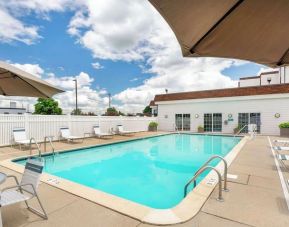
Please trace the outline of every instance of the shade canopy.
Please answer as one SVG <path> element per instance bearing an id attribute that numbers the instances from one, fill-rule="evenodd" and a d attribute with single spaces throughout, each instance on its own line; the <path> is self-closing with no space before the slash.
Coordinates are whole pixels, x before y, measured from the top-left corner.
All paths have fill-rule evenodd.
<path id="1" fill-rule="evenodd" d="M 289 0 L 189 0 L 149 0 L 165 19 L 173 30 L 181 46 L 182 52 L 184 56 L 195 57 L 216 57 L 233 58 L 247 60 L 273 67 L 283 66 L 289 64 Z"/>
<path id="2" fill-rule="evenodd" d="M 32 75 L 9 64 L 0 61 L 0 95 L 9 96 L 18 96 L 37 97 L 41 97 L 46 98 L 51 97 L 56 94 L 64 91 L 51 85 L 43 80 L 40 79 Z"/>

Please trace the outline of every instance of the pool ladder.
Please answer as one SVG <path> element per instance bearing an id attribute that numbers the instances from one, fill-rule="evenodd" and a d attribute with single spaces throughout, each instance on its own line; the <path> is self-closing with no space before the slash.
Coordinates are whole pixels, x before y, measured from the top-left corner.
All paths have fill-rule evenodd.
<path id="1" fill-rule="evenodd" d="M 48 140 L 49 143 L 52 149 L 52 153 L 54 157 L 55 153 L 55 148 L 54 147 L 50 136 L 45 136 L 44 139 L 44 151 L 46 154 L 47 150 L 46 141 Z"/>
<path id="2" fill-rule="evenodd" d="M 222 194 L 222 191 L 223 190 L 227 192 L 230 190 L 227 187 L 227 172 L 228 166 L 226 161 L 223 157 L 216 155 L 214 155 L 199 168 L 195 173 L 192 179 L 185 185 L 184 192 L 184 197 L 186 197 L 188 192 L 188 188 L 191 184 L 193 181 L 194 185 L 193 189 L 194 188 L 196 187 L 196 181 L 199 176 L 205 171 L 208 170 L 212 170 L 216 172 L 218 177 L 219 191 L 217 200 L 220 201 L 224 201 Z M 222 178 L 220 171 L 218 170 L 214 167 L 208 165 L 213 159 L 221 159 L 222 162 L 223 160 L 224 166 L 224 187 L 222 190 Z"/>
<path id="3" fill-rule="evenodd" d="M 30 150 L 30 155 L 32 155 L 32 146 L 33 140 L 36 145 L 38 151 L 38 155 L 40 158 L 42 154 L 41 151 L 40 146 L 39 145 L 35 139 L 36 138 L 31 137 L 33 138 L 30 138 L 29 148 Z"/>

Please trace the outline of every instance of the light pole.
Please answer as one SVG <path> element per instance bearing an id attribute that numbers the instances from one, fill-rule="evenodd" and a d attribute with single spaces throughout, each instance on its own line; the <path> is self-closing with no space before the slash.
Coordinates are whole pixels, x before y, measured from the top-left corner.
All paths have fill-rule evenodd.
<path id="1" fill-rule="evenodd" d="M 111 106 L 111 93 L 108 93 L 109 101 L 109 109 Z"/>
<path id="2" fill-rule="evenodd" d="M 77 113 L 78 109 L 78 100 L 77 95 L 78 97 L 77 90 L 77 79 L 72 80 L 75 82 L 75 115 L 77 115 L 78 111 Z"/>

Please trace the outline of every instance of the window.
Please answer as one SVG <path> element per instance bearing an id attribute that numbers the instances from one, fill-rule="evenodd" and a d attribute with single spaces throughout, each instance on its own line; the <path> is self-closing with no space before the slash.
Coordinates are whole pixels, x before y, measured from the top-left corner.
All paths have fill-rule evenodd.
<path id="1" fill-rule="evenodd" d="M 222 113 L 208 113 L 204 114 L 204 131 L 207 132 L 222 132 Z"/>
<path id="2" fill-rule="evenodd" d="M 213 116 L 213 131 L 216 132 L 222 132 L 222 114 L 220 113 L 214 113 Z"/>
<path id="3" fill-rule="evenodd" d="M 249 124 L 256 124 L 257 126 L 257 132 L 260 133 L 261 129 L 261 114 L 259 113 L 239 113 L 238 116 L 238 125 L 242 128 L 244 127 L 244 129 L 240 132 L 243 133 L 248 133 L 248 127 L 245 127 L 245 126 Z"/>
<path id="4" fill-rule="evenodd" d="M 188 131 L 190 130 L 190 114 L 183 114 L 183 130 Z"/>
<path id="5" fill-rule="evenodd" d="M 250 113 L 250 124 L 256 124 L 257 126 L 257 132 L 260 133 L 261 125 L 261 114 L 259 113 Z"/>
<path id="6" fill-rule="evenodd" d="M 249 113 L 239 113 L 238 116 L 238 124 L 241 130 L 241 128 L 243 128 L 241 132 L 242 133 L 247 133 L 248 131 L 248 127 L 244 127 L 249 124 Z"/>
<path id="7" fill-rule="evenodd" d="M 212 114 L 204 114 L 204 131 L 207 132 L 211 132 L 212 130 Z"/>
<path id="8" fill-rule="evenodd" d="M 177 129 L 178 130 L 182 130 L 182 114 L 176 114 L 175 117 L 175 125 Z"/>
<path id="9" fill-rule="evenodd" d="M 175 114 L 175 125 L 178 130 L 182 130 L 189 131 L 190 129 L 190 114 Z"/>

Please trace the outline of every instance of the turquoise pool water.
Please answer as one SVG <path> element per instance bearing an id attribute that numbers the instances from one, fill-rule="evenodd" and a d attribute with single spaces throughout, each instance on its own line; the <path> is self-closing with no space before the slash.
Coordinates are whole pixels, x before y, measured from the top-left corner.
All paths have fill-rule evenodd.
<path id="1" fill-rule="evenodd" d="M 160 136 L 138 140 L 94 147 L 85 149 L 74 150 L 70 152 L 59 153 L 53 158 L 49 155 L 44 157 L 46 162 L 44 171 L 50 174 L 70 180 L 86 186 L 106 192 L 153 208 L 163 209 L 172 207 L 178 204 L 183 198 L 183 192 L 185 184 L 190 180 L 195 172 L 206 161 L 214 154 L 225 156 L 242 138 L 225 136 L 213 136 L 182 134 L 171 134 L 169 135 Z M 16 160 L 16 162 L 25 165 L 25 160 Z M 216 165 L 217 161 L 211 164 Z M 202 175 L 203 178 L 207 173 Z"/>

